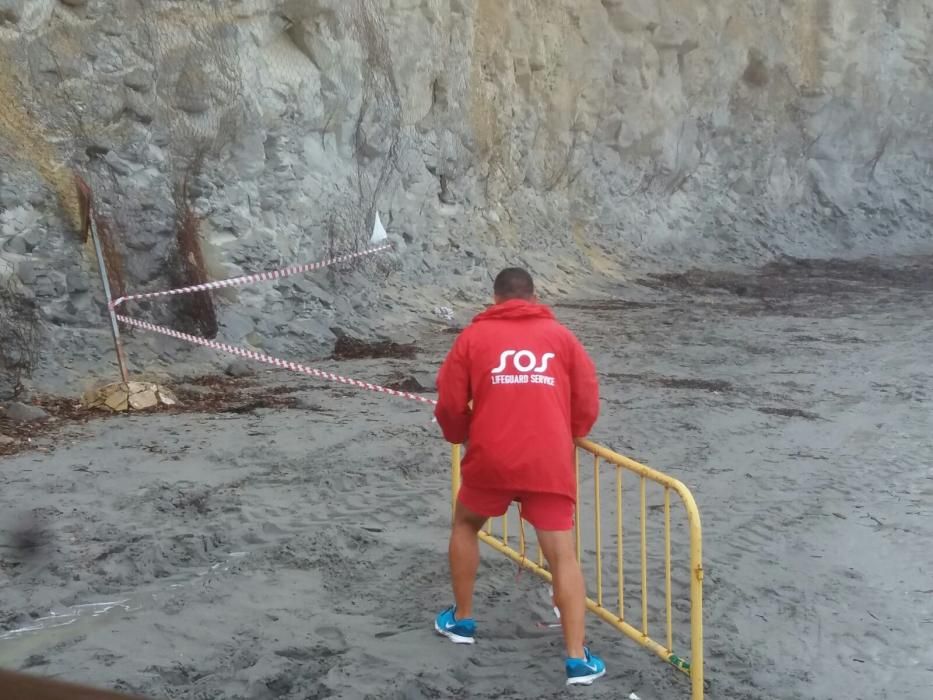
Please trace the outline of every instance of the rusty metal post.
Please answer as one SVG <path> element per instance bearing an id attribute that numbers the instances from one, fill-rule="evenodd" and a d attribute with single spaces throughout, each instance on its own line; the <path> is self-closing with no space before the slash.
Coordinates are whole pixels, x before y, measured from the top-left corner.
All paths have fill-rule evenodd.
<path id="1" fill-rule="evenodd" d="M 117 360 L 123 383 L 127 384 L 129 380 L 119 326 L 112 303 L 112 296 L 107 268 L 100 241 L 92 205 L 89 202 L 88 218 L 89 231 L 93 241 L 100 274 L 106 298 L 107 308 L 110 318 L 112 335 L 114 342 Z"/>

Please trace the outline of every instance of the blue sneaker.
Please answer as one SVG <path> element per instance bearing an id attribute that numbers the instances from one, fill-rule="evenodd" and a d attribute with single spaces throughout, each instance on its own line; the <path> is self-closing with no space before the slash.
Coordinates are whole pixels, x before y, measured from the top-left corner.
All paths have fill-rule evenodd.
<path id="1" fill-rule="evenodd" d="M 476 626 L 475 622 L 472 618 L 462 619 L 456 619 L 455 614 L 455 607 L 452 606 L 438 614 L 435 620 L 435 630 L 455 643 L 462 644 L 474 644 L 474 640 Z"/>
<path id="2" fill-rule="evenodd" d="M 588 648 L 584 647 L 584 652 L 585 656 L 583 659 L 575 658 L 568 658 L 565 662 L 565 666 L 567 677 L 566 685 L 590 685 L 595 680 L 606 674 L 606 667 L 604 661 L 596 655 L 591 654 Z"/>

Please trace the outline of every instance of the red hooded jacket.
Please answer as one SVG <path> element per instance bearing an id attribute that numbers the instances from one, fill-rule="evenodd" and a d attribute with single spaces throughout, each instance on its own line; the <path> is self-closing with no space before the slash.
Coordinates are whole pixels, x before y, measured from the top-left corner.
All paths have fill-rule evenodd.
<path id="1" fill-rule="evenodd" d="M 468 444 L 462 467 L 462 482 L 470 487 L 563 494 L 576 499 L 573 438 L 586 436 L 598 418 L 599 402 L 596 368 L 578 339 L 556 319 L 547 306 L 522 300 L 509 300 L 481 312 L 458 337 L 438 373 L 437 384 L 439 396 L 435 415 L 447 441 Z M 467 404 L 473 400 L 472 412 Z"/>

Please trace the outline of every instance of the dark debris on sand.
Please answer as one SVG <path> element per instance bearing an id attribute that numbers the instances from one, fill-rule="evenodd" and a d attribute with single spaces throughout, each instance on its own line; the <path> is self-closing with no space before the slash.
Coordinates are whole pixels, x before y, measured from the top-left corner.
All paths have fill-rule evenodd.
<path id="1" fill-rule="evenodd" d="M 688 292 L 707 290 L 719 290 L 741 297 L 768 299 L 787 299 L 801 294 L 826 295 L 856 289 L 867 291 L 879 287 L 926 291 L 933 291 L 933 256 L 912 259 L 909 264 L 898 265 L 872 258 L 857 260 L 830 259 L 826 260 L 814 260 L 785 257 L 767 264 L 753 273 L 742 273 L 693 269 L 681 273 L 651 274 L 638 282 L 649 288 Z"/>
<path id="2" fill-rule="evenodd" d="M 417 346 L 410 344 L 400 344 L 389 341 L 378 341 L 372 342 L 341 335 L 336 341 L 332 355 L 332 359 L 337 360 L 360 359 L 380 359 L 384 358 L 397 359 L 414 359 L 418 350 Z"/>
<path id="3" fill-rule="evenodd" d="M 181 379 L 173 390 L 181 403 L 174 406 L 160 406 L 140 411 L 131 411 L 132 415 L 156 413 L 174 414 L 187 413 L 248 413 L 258 409 L 281 408 L 297 408 L 300 404 L 299 400 L 290 394 L 299 391 L 300 387 L 285 386 L 257 387 L 250 381 L 222 375 L 206 375 Z M 42 395 L 36 395 L 31 403 L 48 412 L 48 418 L 42 421 L 16 422 L 0 416 L 0 436 L 7 438 L 0 441 L 0 458 L 33 449 L 48 449 L 37 444 L 39 438 L 52 438 L 65 427 L 101 419 L 113 418 L 127 414 L 113 413 L 97 408 L 89 408 L 76 398 Z"/>

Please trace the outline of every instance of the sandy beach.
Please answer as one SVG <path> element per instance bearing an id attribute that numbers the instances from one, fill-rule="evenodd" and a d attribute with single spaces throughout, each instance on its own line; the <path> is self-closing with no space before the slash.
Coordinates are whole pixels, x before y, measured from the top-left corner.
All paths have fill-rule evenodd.
<path id="1" fill-rule="evenodd" d="M 427 407 L 269 370 L 237 384 L 244 396 L 276 387 L 288 405 L 218 412 L 118 417 L 62 426 L 17 455 L 0 458 L 0 666 L 160 698 L 527 698 L 572 697 L 671 700 L 689 697 L 687 679 L 607 626 L 591 618 L 589 641 L 607 660 L 609 676 L 589 689 L 564 690 L 560 631 L 540 624 L 554 622 L 544 584 L 486 548 L 477 593 L 479 642 L 471 649 L 440 642 L 432 630 L 433 615 L 450 601 L 446 562 L 449 486 L 448 450 Z M 933 686 L 933 442 L 933 283 L 928 260 L 896 269 L 866 265 L 792 264 L 747 276 L 696 274 L 652 278 L 611 291 L 610 301 L 579 300 L 556 305 L 559 316 L 587 344 L 601 373 L 603 402 L 594 440 L 682 479 L 694 492 L 704 523 L 707 697 L 764 700 L 925 700 Z M 422 337 L 416 359 L 329 361 L 319 366 L 379 383 L 410 375 L 432 376 L 454 336 L 437 332 Z"/>

